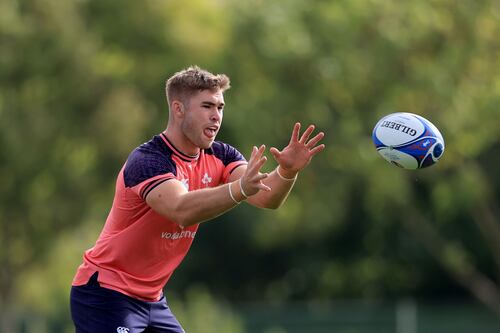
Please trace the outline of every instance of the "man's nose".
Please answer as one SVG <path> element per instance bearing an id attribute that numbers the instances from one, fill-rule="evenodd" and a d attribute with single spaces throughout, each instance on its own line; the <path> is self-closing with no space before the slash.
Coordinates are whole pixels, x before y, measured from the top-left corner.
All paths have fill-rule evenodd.
<path id="1" fill-rule="evenodd" d="M 211 120 L 216 121 L 220 121 L 220 120 L 222 116 L 220 112 L 216 109 L 212 114 L 211 116 Z"/>

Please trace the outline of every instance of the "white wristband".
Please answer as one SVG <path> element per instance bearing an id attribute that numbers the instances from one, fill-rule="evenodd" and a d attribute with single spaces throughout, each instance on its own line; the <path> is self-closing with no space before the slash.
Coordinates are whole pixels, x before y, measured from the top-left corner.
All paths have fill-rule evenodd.
<path id="1" fill-rule="evenodd" d="M 237 201 L 234 196 L 231 189 L 231 183 L 229 183 L 229 193 L 231 198 L 236 204 L 240 204 L 240 201 Z"/>
<path id="2" fill-rule="evenodd" d="M 292 178 L 287 178 L 280 174 L 279 169 L 279 164 L 277 168 L 276 167 L 276 172 L 277 174 L 282 180 L 287 181 L 294 181 L 298 178 L 297 177 L 298 174 L 297 174 Z"/>
<path id="3" fill-rule="evenodd" d="M 239 179 L 240 190 L 241 194 L 245 197 L 243 198 L 248 198 L 248 194 L 247 196 L 242 187 L 242 180 L 241 180 L 242 178 Z"/>

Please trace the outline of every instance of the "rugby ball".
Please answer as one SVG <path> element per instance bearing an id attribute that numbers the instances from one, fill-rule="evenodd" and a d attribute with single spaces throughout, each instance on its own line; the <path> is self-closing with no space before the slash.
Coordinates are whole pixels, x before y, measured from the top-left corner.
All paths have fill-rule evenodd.
<path id="1" fill-rule="evenodd" d="M 418 115 L 411 113 L 398 112 L 390 114 L 380 119 L 374 127 L 372 135 L 372 139 L 378 152 L 384 159 L 397 166 L 406 169 L 418 169 L 428 167 L 434 164 L 440 159 L 444 152 L 445 146 L 443 138 L 439 130 L 428 120 Z"/>

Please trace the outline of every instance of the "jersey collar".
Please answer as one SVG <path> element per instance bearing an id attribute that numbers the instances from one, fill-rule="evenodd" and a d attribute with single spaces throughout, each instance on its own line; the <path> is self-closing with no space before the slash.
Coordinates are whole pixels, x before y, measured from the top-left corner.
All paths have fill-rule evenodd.
<path id="1" fill-rule="evenodd" d="M 193 156 L 194 155 L 188 155 L 182 152 L 174 146 L 170 140 L 169 140 L 165 134 L 165 132 L 161 132 L 160 136 L 169 149 L 176 155 L 183 160 L 189 162 L 198 159 L 200 153 L 197 154 Z"/>

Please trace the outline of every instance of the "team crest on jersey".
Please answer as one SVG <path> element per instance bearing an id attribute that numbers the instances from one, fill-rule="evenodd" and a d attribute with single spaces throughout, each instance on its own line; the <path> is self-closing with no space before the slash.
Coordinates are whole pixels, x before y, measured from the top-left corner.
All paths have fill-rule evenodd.
<path id="1" fill-rule="evenodd" d="M 207 174 L 209 173 L 205 173 L 201 181 L 206 187 L 210 182 L 212 182 L 212 178 Z"/>

